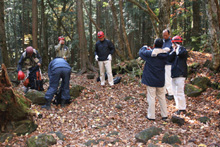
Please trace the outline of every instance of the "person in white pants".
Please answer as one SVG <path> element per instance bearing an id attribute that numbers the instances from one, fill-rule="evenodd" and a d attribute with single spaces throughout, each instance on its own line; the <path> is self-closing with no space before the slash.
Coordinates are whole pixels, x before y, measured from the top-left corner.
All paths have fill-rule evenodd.
<path id="1" fill-rule="evenodd" d="M 172 46 L 173 50 L 169 55 L 169 61 L 173 62 L 172 63 L 171 75 L 172 77 L 172 83 L 174 95 L 176 106 L 177 109 L 176 114 L 186 113 L 186 101 L 184 91 L 185 80 L 187 76 L 187 61 L 188 53 L 186 49 L 180 45 L 182 43 L 182 39 L 180 36 L 176 36 L 172 38 Z"/>
<path id="2" fill-rule="evenodd" d="M 167 111 L 167 106 L 165 96 L 165 86 L 164 88 L 165 80 L 165 66 L 167 59 L 168 55 L 166 50 L 162 49 L 163 44 L 163 40 L 159 38 L 155 40 L 154 45 L 154 49 L 152 50 L 148 50 L 146 46 L 144 46 L 140 49 L 139 54 L 139 55 L 142 59 L 146 61 L 142 77 L 142 83 L 146 85 L 147 85 L 147 94 L 148 108 L 148 112 L 146 118 L 149 120 L 155 120 L 155 98 L 157 97 L 159 101 L 161 112 L 162 120 L 166 120 L 168 116 Z"/>
<path id="3" fill-rule="evenodd" d="M 105 39 L 104 33 L 101 31 L 97 34 L 99 41 L 96 43 L 95 48 L 95 60 L 98 61 L 99 68 L 100 72 L 100 77 L 101 85 L 104 86 L 105 84 L 105 68 L 107 73 L 109 85 L 112 86 L 114 85 L 112 71 L 111 62 L 112 58 L 112 54 L 114 53 L 115 48 L 113 44 L 110 40 Z"/>
<path id="4" fill-rule="evenodd" d="M 171 67 L 172 63 L 168 61 L 167 60 L 165 67 L 165 87 L 167 92 L 166 97 L 168 100 L 172 100 L 174 99 L 172 87 L 171 69 Z M 164 29 L 166 30 L 163 30 L 163 39 L 164 43 L 163 45 L 163 49 L 168 48 L 170 48 L 168 49 L 172 48 L 172 43 L 170 37 L 170 31 L 168 29 Z"/>

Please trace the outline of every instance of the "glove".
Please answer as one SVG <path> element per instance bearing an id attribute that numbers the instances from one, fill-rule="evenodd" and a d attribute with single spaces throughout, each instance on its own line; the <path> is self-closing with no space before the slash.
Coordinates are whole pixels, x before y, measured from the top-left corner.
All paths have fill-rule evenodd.
<path id="1" fill-rule="evenodd" d="M 98 61 L 98 55 L 95 55 L 95 60 Z"/>
<path id="2" fill-rule="evenodd" d="M 107 58 L 107 59 L 111 61 L 112 59 L 112 57 L 110 53 Z"/>

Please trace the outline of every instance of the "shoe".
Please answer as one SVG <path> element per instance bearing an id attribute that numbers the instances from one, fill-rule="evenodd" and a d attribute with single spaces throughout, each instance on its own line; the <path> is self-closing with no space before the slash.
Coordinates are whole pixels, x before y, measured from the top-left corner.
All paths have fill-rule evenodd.
<path id="1" fill-rule="evenodd" d="M 50 110 L 51 108 L 51 100 L 46 100 L 46 101 L 45 105 L 41 106 L 41 108 L 46 108 L 44 109 Z"/>
<path id="2" fill-rule="evenodd" d="M 169 117 L 162 117 L 162 120 L 166 121 L 168 118 Z"/>
<path id="3" fill-rule="evenodd" d="M 186 110 L 179 110 L 175 112 L 175 114 L 180 115 L 182 111 L 183 114 L 187 113 L 186 112 Z"/>
<path id="4" fill-rule="evenodd" d="M 61 104 L 62 109 L 64 107 L 65 107 L 66 100 L 62 99 Z"/>
<path id="5" fill-rule="evenodd" d="M 174 96 L 172 95 L 168 95 L 165 97 L 169 100 L 173 100 L 174 98 Z"/>
<path id="6" fill-rule="evenodd" d="M 151 119 L 146 116 L 147 119 L 151 121 L 155 121 L 155 119 Z"/>

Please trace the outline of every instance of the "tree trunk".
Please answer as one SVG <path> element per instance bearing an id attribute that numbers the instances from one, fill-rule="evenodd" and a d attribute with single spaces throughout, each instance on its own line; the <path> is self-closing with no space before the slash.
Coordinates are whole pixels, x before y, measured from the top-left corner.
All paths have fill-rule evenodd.
<path id="1" fill-rule="evenodd" d="M 114 0 L 113 0 L 109 1 L 109 2 L 112 12 L 114 23 L 116 34 L 118 39 L 119 53 L 120 55 L 121 53 L 122 61 L 125 57 L 124 55 L 124 51 L 123 44 L 124 44 L 123 41 L 120 36 L 119 28 L 119 24 L 116 11 L 116 8 L 114 4 L 115 3 Z"/>
<path id="2" fill-rule="evenodd" d="M 43 42 L 42 53 L 43 61 L 42 59 L 43 65 L 41 66 L 45 67 L 48 67 L 48 62 L 49 64 L 48 59 L 48 44 L 47 29 L 47 20 L 45 14 L 45 9 L 44 0 L 41 0 L 41 5 L 42 9 L 41 13 L 42 21 L 42 34 Z"/>
<path id="3" fill-rule="evenodd" d="M 16 30 L 17 26 L 16 28 L 17 21 L 16 23 L 17 18 L 16 20 L 16 15 L 15 2 L 16 4 L 15 0 L 13 1 L 14 15 L 14 19 L 13 17 L 14 21 L 13 28 L 14 33 L 14 37 L 15 51 L 15 65 L 17 65 L 18 61 L 18 53 L 17 38 L 17 28 Z"/>
<path id="4" fill-rule="evenodd" d="M 78 33 L 79 41 L 80 57 L 80 67 L 82 70 L 77 74 L 82 74 L 86 72 L 88 67 L 91 70 L 96 71 L 94 67 L 93 67 L 89 61 L 88 57 L 87 42 L 86 38 L 85 33 L 83 14 L 82 1 L 77 0 L 77 23 Z"/>
<path id="5" fill-rule="evenodd" d="M 121 0 L 119 0 L 120 14 L 120 18 L 122 27 L 123 35 L 125 43 L 128 53 L 130 59 L 133 59 L 133 55 L 132 55 L 130 46 L 127 35 L 125 28 L 125 24 L 123 14 L 123 1 Z"/>
<path id="6" fill-rule="evenodd" d="M 169 29 L 169 31 L 171 27 L 170 24 L 170 14 L 171 0 L 160 0 L 160 10 L 159 15 L 158 17 L 160 21 L 159 26 L 159 36 L 160 38 L 164 37 L 162 35 L 162 31 L 165 29 Z"/>
<path id="7" fill-rule="evenodd" d="M 94 56 L 93 45 L 94 47 L 93 42 L 93 38 L 92 33 L 93 35 L 92 26 L 92 22 L 90 19 L 89 24 L 89 29 L 90 37 L 89 52 L 90 62 L 93 63 L 94 61 Z M 92 14 L 92 0 L 89 0 L 89 6 L 90 4 L 89 12 L 91 16 Z"/>
<path id="8" fill-rule="evenodd" d="M 1 35 L 0 40 L 0 48 L 2 49 L 3 63 L 7 66 L 9 66 L 9 58 L 7 49 L 6 38 L 5 30 L 4 17 L 4 9 L 5 11 L 4 6 L 4 0 L 0 0 L 0 29 L 1 27 L 0 32 L 0 37 Z"/>
<path id="9" fill-rule="evenodd" d="M 32 0 L 32 39 L 33 43 L 31 44 L 33 44 L 33 48 L 38 49 L 38 37 L 37 39 L 38 31 L 38 15 L 37 4 L 37 0 Z"/>
<path id="10" fill-rule="evenodd" d="M 213 68 L 214 70 L 218 70 L 220 66 L 220 46 L 219 42 L 220 34 L 219 24 L 218 17 L 216 14 L 218 14 L 217 9 L 217 7 L 220 7 L 218 6 L 216 6 L 216 4 L 214 0 L 209 0 L 208 3 L 208 7 L 209 23 L 210 21 L 209 26 L 209 30 L 210 38 L 209 40 L 211 45 L 212 51 L 212 56 Z"/>

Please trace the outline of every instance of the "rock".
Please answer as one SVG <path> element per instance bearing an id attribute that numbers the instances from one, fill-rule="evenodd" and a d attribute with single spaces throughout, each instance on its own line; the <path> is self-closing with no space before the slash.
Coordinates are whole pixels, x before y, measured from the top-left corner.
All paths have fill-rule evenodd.
<path id="1" fill-rule="evenodd" d="M 85 87 L 78 85 L 72 85 L 72 88 L 70 88 L 70 96 L 74 97 L 75 98 L 79 97 L 83 89 L 85 89 Z"/>
<path id="2" fill-rule="evenodd" d="M 198 70 L 200 66 L 200 63 L 195 62 L 193 63 L 189 66 L 188 67 L 188 74 L 196 73 Z"/>
<path id="3" fill-rule="evenodd" d="M 53 136 L 51 135 L 43 134 L 41 134 L 37 136 L 33 136 L 27 140 L 26 145 L 27 143 L 27 147 L 45 147 L 53 145 L 57 143 L 57 142 Z"/>
<path id="4" fill-rule="evenodd" d="M 150 144 L 149 143 L 147 147 L 160 147 L 157 145 L 155 145 L 151 143 Z"/>
<path id="5" fill-rule="evenodd" d="M 205 117 L 201 117 L 198 119 L 200 122 L 205 124 L 207 121 L 211 121 L 210 120 L 208 117 L 204 116 Z"/>
<path id="6" fill-rule="evenodd" d="M 206 61 L 203 65 L 203 66 L 208 68 L 212 68 L 212 61 L 210 60 L 206 60 Z"/>
<path id="7" fill-rule="evenodd" d="M 137 140 L 137 141 L 145 143 L 154 136 L 157 135 L 159 135 L 162 131 L 162 129 L 161 128 L 151 127 L 147 129 L 142 131 L 135 135 L 135 137 Z"/>
<path id="8" fill-rule="evenodd" d="M 65 134 L 64 136 L 60 131 L 56 132 L 55 133 L 59 139 L 64 141 L 66 138 Z"/>
<path id="9" fill-rule="evenodd" d="M 133 97 L 129 96 L 128 96 L 123 99 L 126 101 L 131 99 L 135 99 Z"/>
<path id="10" fill-rule="evenodd" d="M 176 116 L 172 116 L 171 121 L 172 122 L 178 124 L 180 126 L 184 125 L 185 121 L 184 119 Z"/>
<path id="11" fill-rule="evenodd" d="M 86 146 L 90 146 L 97 145 L 99 142 L 95 140 L 90 140 L 85 143 Z"/>
<path id="12" fill-rule="evenodd" d="M 146 98 L 146 94 L 144 93 L 140 93 L 139 95 L 145 98 Z"/>
<path id="13" fill-rule="evenodd" d="M 181 144 L 181 142 L 178 136 L 176 135 L 171 136 L 167 133 L 165 133 L 163 139 L 162 138 L 162 143 L 175 144 Z"/>
<path id="14" fill-rule="evenodd" d="M 214 82 L 212 83 L 211 84 L 211 88 L 218 90 L 220 90 L 220 84 L 218 82 Z"/>
<path id="15" fill-rule="evenodd" d="M 87 79 L 94 79 L 95 75 L 96 74 L 88 74 L 87 77 Z"/>
<path id="16" fill-rule="evenodd" d="M 15 133 L 19 136 L 20 135 L 25 135 L 27 133 L 29 134 L 33 132 L 37 129 L 38 125 L 36 125 L 33 121 L 29 120 L 25 120 L 21 121 L 17 122 L 16 121 L 15 126 L 18 126 L 12 131 Z"/>
<path id="17" fill-rule="evenodd" d="M 197 88 L 197 87 L 191 84 L 185 84 L 185 91 L 184 91 L 187 96 L 190 97 L 196 97 L 200 95 L 201 95 L 202 91 L 202 89 Z"/>
<path id="18" fill-rule="evenodd" d="M 120 133 L 116 131 L 114 131 L 110 133 L 106 136 L 111 136 L 118 135 Z"/>
<path id="19" fill-rule="evenodd" d="M 45 94 L 43 92 L 31 89 L 30 90 L 29 89 L 25 95 L 25 97 L 31 100 L 33 104 L 35 104 L 42 105 L 46 103 L 45 96 Z"/>
<path id="20" fill-rule="evenodd" d="M 121 110 L 122 110 L 122 106 L 119 104 L 118 104 L 114 107 Z"/>
<path id="21" fill-rule="evenodd" d="M 217 99 L 220 99 L 220 93 L 217 94 Z"/>
<path id="22" fill-rule="evenodd" d="M 197 86 L 201 88 L 203 92 L 204 91 L 205 91 L 209 85 L 210 87 L 211 85 L 211 81 L 206 77 L 196 77 L 192 82 L 192 84 Z"/>
<path id="23" fill-rule="evenodd" d="M 13 136 L 12 134 L 8 133 L 0 133 L 0 142 L 2 143 L 6 141 L 7 139 L 8 141 L 12 140 Z"/>

